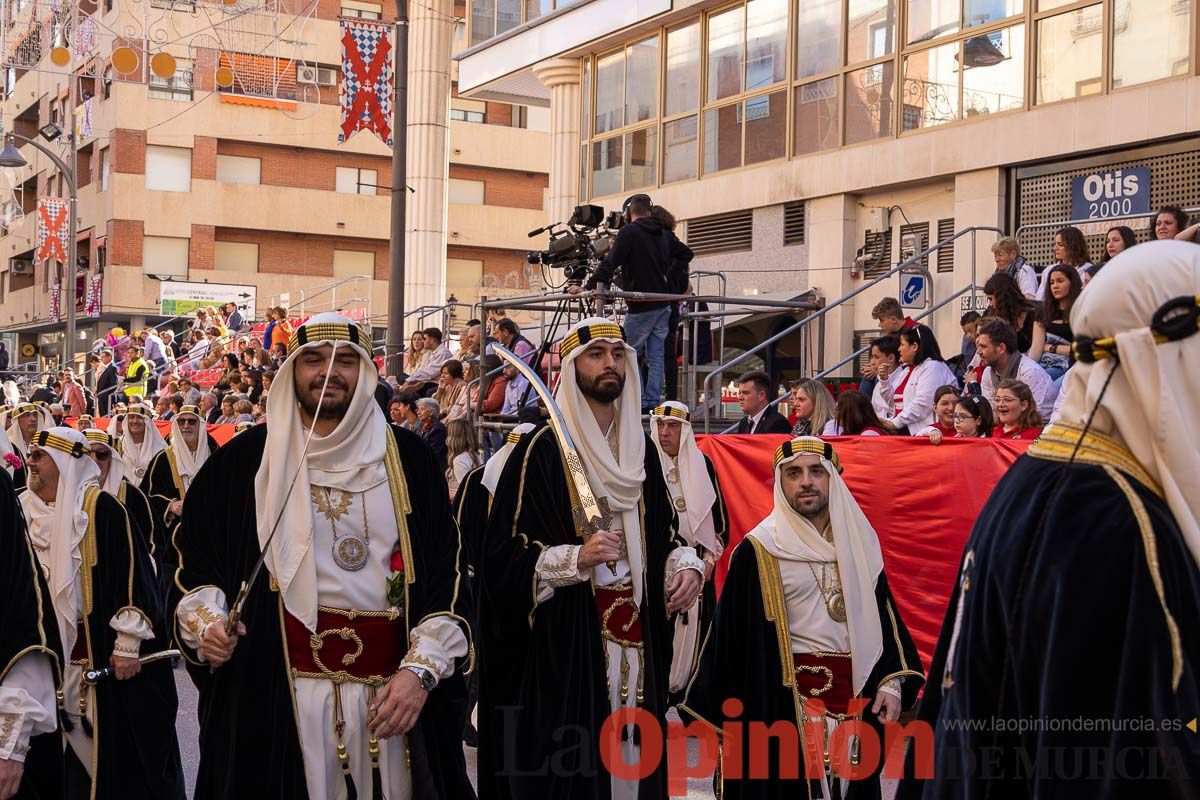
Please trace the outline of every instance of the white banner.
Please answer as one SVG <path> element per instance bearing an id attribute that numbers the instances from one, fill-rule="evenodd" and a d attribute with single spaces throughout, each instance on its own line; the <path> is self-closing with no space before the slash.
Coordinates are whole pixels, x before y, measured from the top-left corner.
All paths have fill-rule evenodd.
<path id="1" fill-rule="evenodd" d="M 160 313 L 165 316 L 179 316 L 189 314 L 199 307 L 219 307 L 228 302 L 235 302 L 248 321 L 255 316 L 257 286 L 170 281 L 162 281 L 160 285 Z"/>

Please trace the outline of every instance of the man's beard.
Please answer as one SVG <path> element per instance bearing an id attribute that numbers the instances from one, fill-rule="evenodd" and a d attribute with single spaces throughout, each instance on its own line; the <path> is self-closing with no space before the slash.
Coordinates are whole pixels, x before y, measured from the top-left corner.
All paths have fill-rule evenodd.
<path id="1" fill-rule="evenodd" d="M 340 400 L 334 398 L 326 394 L 320 405 L 320 416 L 326 419 L 342 420 L 348 411 L 353 395 L 349 391 L 348 387 L 341 379 L 330 375 L 327 387 L 340 388 L 344 393 L 344 398 Z M 314 382 L 308 387 L 308 391 L 298 393 L 298 401 L 301 407 L 307 415 L 315 419 L 318 415 L 318 409 L 317 400 L 320 396 L 324 380 Z"/>
<path id="2" fill-rule="evenodd" d="M 625 383 L 625 377 L 614 370 L 606 370 L 594 379 L 577 372 L 577 384 L 582 393 L 588 398 L 603 403 L 613 403 L 622 395 Z"/>
<path id="3" fill-rule="evenodd" d="M 799 493 L 795 493 L 789 499 L 789 503 L 794 511 L 804 517 L 810 519 L 818 516 L 828 508 L 828 498 L 821 498 L 819 494 L 815 493 L 802 495 Z M 807 508 L 802 507 L 802 501 L 811 500 L 815 498 L 819 500 L 816 506 L 810 506 Z"/>

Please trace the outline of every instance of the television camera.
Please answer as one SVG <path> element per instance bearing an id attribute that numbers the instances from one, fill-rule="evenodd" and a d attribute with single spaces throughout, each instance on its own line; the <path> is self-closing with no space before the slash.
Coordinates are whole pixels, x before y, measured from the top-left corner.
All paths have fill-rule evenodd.
<path id="1" fill-rule="evenodd" d="M 541 264 L 544 268 L 561 269 L 565 277 L 565 285 L 581 285 L 589 273 L 597 267 L 611 247 L 617 230 L 623 222 L 619 212 L 611 212 L 606 218 L 602 207 L 594 205 L 577 205 L 566 223 L 554 223 L 530 232 L 527 236 L 532 237 L 548 232 L 550 236 L 547 249 L 527 252 L 529 264 Z"/>

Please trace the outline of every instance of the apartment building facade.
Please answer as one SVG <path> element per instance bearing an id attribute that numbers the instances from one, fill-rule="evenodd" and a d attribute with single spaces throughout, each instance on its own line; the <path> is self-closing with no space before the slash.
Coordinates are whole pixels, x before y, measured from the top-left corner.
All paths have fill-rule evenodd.
<path id="1" fill-rule="evenodd" d="M 391 149 L 367 131 L 338 144 L 341 65 L 338 17 L 392 18 L 395 8 L 357 0 L 316 0 L 300 9 L 265 2 L 246 15 L 227 14 L 227 33 L 213 38 L 198 34 L 166 50 L 177 60 L 175 73 L 167 80 L 140 66 L 129 74 L 114 72 L 112 49 L 129 41 L 112 39 L 76 71 L 80 104 L 87 106 L 88 124 L 78 139 L 78 353 L 111 327 L 161 322 L 160 290 L 174 282 L 253 286 L 259 312 L 272 302 L 294 305 L 336 282 L 310 310 L 346 305 L 370 314 L 376 328 L 386 327 L 390 239 Z M 436 172 L 409 181 L 410 234 L 426 218 L 441 219 L 441 253 L 409 250 L 409 269 L 442 278 L 427 303 L 461 302 L 455 322 L 464 322 L 482 287 L 525 288 L 531 276 L 524 252 L 541 244 L 524 233 L 545 223 L 544 198 L 547 186 L 548 113 L 502 102 L 454 99 L 449 47 L 440 68 L 444 95 L 431 104 L 445 140 L 446 160 Z M 0 186 L 10 186 L 0 234 L 0 335 L 25 362 L 61 351 L 65 308 L 54 319 L 53 298 L 67 271 L 59 261 L 34 263 L 37 197 L 67 197 L 67 182 L 50 160 L 26 144 L 19 147 L 29 166 L 4 170 Z M 13 49 L 26 25 L 31 0 L 9 2 L 5 38 L 10 44 L 1 113 L 8 129 L 33 138 L 48 122 L 69 130 L 69 75 L 52 65 L 48 46 L 34 69 L 14 67 Z M 223 6 L 154 1 L 157 15 L 176 30 L 200 30 Z M 141 6 L 116 0 L 107 6 L 89 6 L 103 30 L 116 29 Z M 69 157 L 68 134 L 48 145 Z M 465 46 L 465 25 L 457 26 L 457 47 Z M 146 42 L 133 43 L 136 55 L 146 59 Z M 466 13 L 447 2 L 443 13 Z M 88 295 L 98 293 L 99 302 L 87 306 Z"/>
<path id="2" fill-rule="evenodd" d="M 829 303 L 865 286 L 907 257 L 973 226 L 1016 233 L 1031 262 L 1049 264 L 1055 228 L 1080 218 L 1097 261 L 1106 227 L 1122 221 L 1147 238 L 1147 211 L 1165 205 L 1200 206 L 1200 80 L 1197 76 L 1197 0 L 591 0 L 521 4 L 510 0 L 474 0 L 470 15 L 472 47 L 459 56 L 460 88 L 464 96 L 546 104 L 552 112 L 550 198 L 563 209 L 580 200 L 615 208 L 632 192 L 646 192 L 683 222 L 683 235 L 698 253 L 695 267 L 726 273 L 730 294 L 792 296 L 811 290 Z M 923 260 L 923 293 L 912 293 L 913 317 L 948 301 L 927 316 L 946 348 L 955 349 L 961 311 L 982 304 L 982 296 L 955 295 L 993 270 L 990 245 L 1000 234 L 987 230 L 965 235 Z M 898 275 L 871 286 L 825 316 L 824 345 L 809 366 L 832 365 L 876 331 L 869 311 L 883 296 L 903 296 L 909 276 Z"/>

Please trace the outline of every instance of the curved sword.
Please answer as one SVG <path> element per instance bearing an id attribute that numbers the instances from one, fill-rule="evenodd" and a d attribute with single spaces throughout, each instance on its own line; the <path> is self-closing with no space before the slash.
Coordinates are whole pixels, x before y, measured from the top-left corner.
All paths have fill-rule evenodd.
<path id="1" fill-rule="evenodd" d="M 499 343 L 492 345 L 493 351 L 525 378 L 544 404 L 549 415 L 550 426 L 562 450 L 568 474 L 578 496 L 579 505 L 573 508 L 573 513 L 575 524 L 589 535 L 600 530 L 608 530 L 612 522 L 612 515 L 607 505 L 607 498 L 596 496 L 589 484 L 585 468 L 566 425 L 561 411 L 548 388 L 537 374 L 525 361 Z M 616 562 L 606 562 L 609 569 L 616 575 Z"/>

